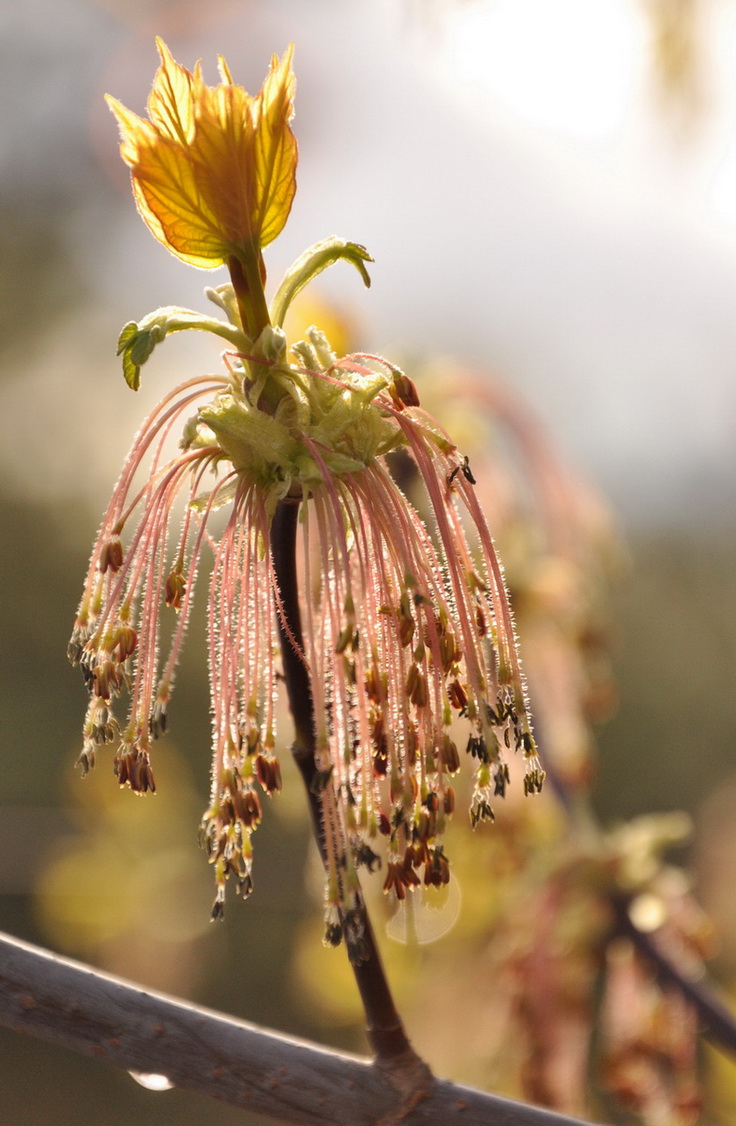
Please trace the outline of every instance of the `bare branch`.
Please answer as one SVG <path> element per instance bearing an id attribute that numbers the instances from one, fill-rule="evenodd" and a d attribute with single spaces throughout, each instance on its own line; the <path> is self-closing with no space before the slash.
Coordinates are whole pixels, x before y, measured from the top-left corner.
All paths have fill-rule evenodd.
<path id="1" fill-rule="evenodd" d="M 631 919 L 628 901 L 615 901 L 619 929 L 651 963 L 662 980 L 679 991 L 697 1012 L 702 1033 L 711 1043 L 732 1055 L 736 1054 L 736 1017 L 721 998 L 704 973 L 699 970 L 693 971 L 684 965 L 679 965 L 674 952 L 666 951 L 658 940 L 656 932 L 647 933 L 638 928 Z"/>
<path id="2" fill-rule="evenodd" d="M 409 1110 L 376 1065 L 302 1041 L 278 1035 L 201 1008 L 154 993 L 6 936 L 0 936 L 0 1023 L 64 1047 L 129 1070 L 166 1075 L 173 1084 L 270 1117 L 280 1122 L 311 1126 L 433 1126 L 584 1126 L 580 1121 L 437 1080 L 430 1093 Z"/>

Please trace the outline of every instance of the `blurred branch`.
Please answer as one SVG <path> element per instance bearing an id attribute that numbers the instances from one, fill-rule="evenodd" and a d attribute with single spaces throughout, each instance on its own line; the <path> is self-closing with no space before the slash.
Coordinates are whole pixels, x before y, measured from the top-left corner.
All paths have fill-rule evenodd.
<path id="1" fill-rule="evenodd" d="M 697 1012 L 702 1034 L 715 1045 L 732 1054 L 736 1054 L 736 1017 L 721 999 L 701 968 L 690 970 L 683 964 L 679 964 L 676 956 L 666 951 L 658 940 L 656 932 L 648 933 L 638 928 L 630 917 L 628 901 L 623 900 L 615 904 L 619 929 L 649 961 L 654 967 L 661 979 L 679 991 Z"/>
<path id="2" fill-rule="evenodd" d="M 364 1126 L 449 1126 L 454 1122 L 474 1126 L 585 1126 L 578 1120 L 437 1080 L 428 1095 L 413 1107 L 396 1110 L 401 1098 L 385 1079 L 380 1066 L 281 1035 L 149 991 L 4 935 L 0 937 L 0 1024 L 129 1070 L 166 1075 L 172 1084 L 287 1123 Z"/>

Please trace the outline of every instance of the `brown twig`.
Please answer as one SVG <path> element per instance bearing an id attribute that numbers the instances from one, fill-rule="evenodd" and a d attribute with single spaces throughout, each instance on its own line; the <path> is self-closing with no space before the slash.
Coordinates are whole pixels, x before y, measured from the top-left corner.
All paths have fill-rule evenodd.
<path id="1" fill-rule="evenodd" d="M 708 980 L 704 972 L 692 973 L 684 966 L 678 965 L 676 959 L 667 952 L 658 941 L 657 934 L 644 932 L 636 926 L 630 916 L 628 899 L 621 899 L 614 904 L 619 932 L 626 936 L 653 966 L 660 977 L 679 992 L 694 1008 L 697 1013 L 702 1034 L 716 1046 L 732 1055 L 736 1054 L 736 1017 L 718 995 L 716 989 Z"/>
<path id="2" fill-rule="evenodd" d="M 577 1120 L 441 1081 L 436 1081 L 426 1099 L 397 1118 L 395 1093 L 368 1061 L 330 1051 L 305 1041 L 285 1037 L 142 988 L 0 934 L 0 1024 L 128 1070 L 165 1075 L 176 1086 L 297 1126 L 375 1126 L 380 1122 L 401 1122 L 403 1126 L 574 1126 L 586 1126 Z"/>

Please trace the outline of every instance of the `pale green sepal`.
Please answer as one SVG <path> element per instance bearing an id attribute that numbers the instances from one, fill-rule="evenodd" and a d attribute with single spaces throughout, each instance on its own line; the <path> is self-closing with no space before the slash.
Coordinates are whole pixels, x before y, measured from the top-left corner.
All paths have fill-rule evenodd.
<path id="1" fill-rule="evenodd" d="M 228 282 L 216 287 L 206 287 L 204 291 L 206 297 L 224 311 L 230 323 L 239 329 L 241 326 L 240 315 L 234 289 L 231 283 Z"/>
<path id="2" fill-rule="evenodd" d="M 263 330 L 254 345 L 252 352 L 254 361 L 263 360 L 270 364 L 281 364 L 285 361 L 287 349 L 286 338 L 282 328 L 267 325 Z"/>
<path id="3" fill-rule="evenodd" d="M 329 371 L 337 361 L 337 357 L 332 350 L 327 337 L 325 333 L 312 325 L 307 331 L 310 343 L 314 349 L 318 362 L 318 369 L 324 371 Z"/>
<path id="4" fill-rule="evenodd" d="M 217 488 L 199 495 L 189 502 L 189 507 L 194 511 L 200 513 L 206 510 L 213 512 L 217 510 L 234 499 L 240 483 L 236 478 Z M 212 499 L 214 493 L 216 499 Z"/>
<path id="5" fill-rule="evenodd" d="M 303 341 L 299 341 L 291 346 L 291 351 L 300 362 L 301 366 L 308 371 L 320 370 L 316 352 L 310 343 Z"/>
<path id="6" fill-rule="evenodd" d="M 298 293 L 321 272 L 338 261 L 343 259 L 353 264 L 360 274 L 366 287 L 370 287 L 370 278 L 364 263 L 374 261 L 365 248 L 359 244 L 334 237 L 330 237 L 315 244 L 302 254 L 287 271 L 271 303 L 270 312 L 271 323 L 276 326 L 282 326 L 289 306 Z"/>
<path id="7" fill-rule="evenodd" d="M 235 469 L 248 472 L 261 481 L 269 477 L 275 465 L 286 475 L 293 470 L 294 460 L 299 448 L 298 443 L 288 427 L 275 418 L 249 406 L 228 393 L 219 396 L 216 400 L 199 410 L 199 420 L 213 431 L 219 445 Z"/>
<path id="8" fill-rule="evenodd" d="M 138 390 L 140 383 L 140 368 L 149 358 L 156 345 L 171 333 L 191 329 L 211 332 L 223 338 L 236 349 L 242 351 L 247 350 L 248 342 L 241 330 L 221 320 L 190 310 L 174 306 L 160 308 L 144 317 L 140 322 L 130 322 L 125 325 L 118 339 L 117 355 L 122 355 L 123 372 L 127 383 L 134 390 Z"/>

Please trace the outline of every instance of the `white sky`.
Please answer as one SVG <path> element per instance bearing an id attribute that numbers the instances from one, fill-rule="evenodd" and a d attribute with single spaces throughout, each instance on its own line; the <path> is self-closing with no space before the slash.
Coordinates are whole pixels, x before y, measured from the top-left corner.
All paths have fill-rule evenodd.
<path id="1" fill-rule="evenodd" d="M 140 112 L 156 65 L 153 33 L 167 37 L 176 56 L 189 66 L 201 55 L 209 81 L 216 80 L 215 55 L 224 52 L 236 77 L 252 90 L 263 77 L 269 55 L 295 40 L 298 81 L 296 131 L 300 141 L 299 189 L 290 225 L 268 254 L 272 278 L 308 244 L 333 232 L 365 243 L 376 259 L 368 295 L 348 268 L 334 270 L 329 288 L 363 320 L 371 347 L 396 354 L 456 354 L 507 379 L 527 397 L 571 459 L 603 486 L 629 519 L 659 522 L 717 512 L 731 520 L 736 485 L 736 0 L 702 0 L 703 113 L 695 131 L 684 141 L 656 101 L 648 55 L 649 29 L 638 0 L 478 0 L 454 4 L 434 0 L 276 0 L 177 6 L 153 20 L 142 4 L 33 0 L 3 17 L 8 60 L 24 67 L 13 95 L 14 116 L 0 149 L 0 169 L 16 175 L 21 145 L 30 183 L 53 182 L 67 129 L 78 129 L 78 144 L 97 145 L 116 166 L 115 129 L 100 99 L 104 88 Z M 144 229 L 122 189 L 117 223 L 102 230 L 92 211 L 77 215 L 69 236 L 93 279 L 98 305 L 64 330 L 64 369 L 74 367 L 65 341 L 77 339 L 97 368 L 100 392 L 118 378 L 115 358 L 101 348 L 100 332 L 169 302 L 201 307 L 203 286 L 223 279 L 192 271 L 165 254 Z M 62 407 L 77 395 L 79 432 L 74 440 L 111 483 L 116 467 L 104 470 L 104 456 L 120 457 L 143 406 L 116 383 L 109 399 L 118 427 L 102 439 L 86 416 L 100 407 L 81 404 L 86 373 L 54 381 L 59 342 L 50 341 L 45 353 L 0 391 L 0 407 L 7 419 L 32 386 L 51 427 Z M 154 395 L 175 364 L 199 364 L 198 347 L 173 348 L 143 380 Z M 29 435 L 13 430 L 0 455 L 16 469 L 21 451 L 28 460 Z M 69 483 L 55 462 L 50 485 L 62 491 Z"/>

